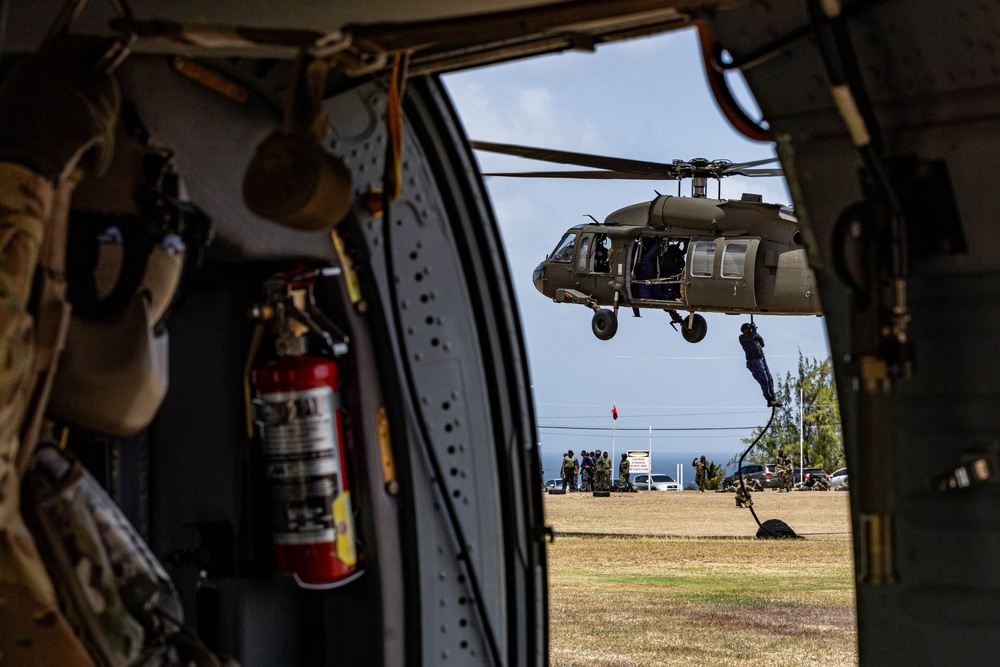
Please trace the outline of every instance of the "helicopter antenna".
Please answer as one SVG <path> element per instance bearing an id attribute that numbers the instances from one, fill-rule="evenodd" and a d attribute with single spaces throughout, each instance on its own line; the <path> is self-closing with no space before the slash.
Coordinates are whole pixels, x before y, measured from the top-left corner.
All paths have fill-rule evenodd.
<path id="1" fill-rule="evenodd" d="M 596 224 L 600 224 L 599 221 L 590 214 L 584 214 L 586 215 L 583 217 L 587 217 L 591 219 Z"/>

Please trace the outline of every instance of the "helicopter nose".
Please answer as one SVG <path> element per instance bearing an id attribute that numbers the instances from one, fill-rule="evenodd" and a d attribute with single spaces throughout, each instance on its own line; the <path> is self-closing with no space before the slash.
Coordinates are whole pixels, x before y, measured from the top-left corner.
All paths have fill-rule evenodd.
<path id="1" fill-rule="evenodd" d="M 539 292 L 543 292 L 543 263 L 541 263 L 533 270 L 532 279 L 533 283 L 535 287 Z"/>

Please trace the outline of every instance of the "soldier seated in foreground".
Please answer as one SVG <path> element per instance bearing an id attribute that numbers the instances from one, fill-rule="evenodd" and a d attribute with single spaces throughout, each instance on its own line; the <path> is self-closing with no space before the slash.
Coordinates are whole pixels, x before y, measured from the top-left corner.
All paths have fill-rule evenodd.
<path id="1" fill-rule="evenodd" d="M 806 486 L 815 491 L 826 491 L 830 489 L 830 483 L 824 475 L 812 474 L 806 484 Z"/>
<path id="2" fill-rule="evenodd" d="M 735 486 L 735 491 L 736 495 L 735 498 L 736 508 L 745 507 L 749 508 L 753 503 L 750 495 L 749 488 L 745 490 L 742 486 L 737 483 Z"/>

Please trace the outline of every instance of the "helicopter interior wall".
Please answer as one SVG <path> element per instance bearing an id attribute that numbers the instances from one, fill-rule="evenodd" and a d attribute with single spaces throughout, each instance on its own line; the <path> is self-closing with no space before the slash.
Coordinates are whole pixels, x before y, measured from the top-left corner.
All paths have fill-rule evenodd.
<path id="1" fill-rule="evenodd" d="M 171 388 L 151 432 L 151 546 L 165 561 L 185 604 L 185 616 L 207 644 L 228 655 L 238 656 L 242 664 L 330 664 L 333 656 L 359 664 L 381 662 L 387 642 L 383 642 L 383 596 L 372 501 L 358 473 L 365 471 L 362 451 L 349 452 L 359 534 L 365 537 L 366 574 L 351 585 L 332 592 L 304 591 L 288 576 L 274 577 L 269 532 L 270 515 L 265 480 L 254 473 L 254 448 L 246 436 L 242 380 L 254 324 L 246 314 L 259 297 L 259 284 L 279 266 L 246 264 L 210 267 L 171 318 Z"/>
<path id="2" fill-rule="evenodd" d="M 245 89 L 248 95 L 245 103 L 233 100 L 180 74 L 172 65 L 172 58 L 163 56 L 134 56 L 124 62 L 118 73 L 124 96 L 136 105 L 140 118 L 155 139 L 175 152 L 176 165 L 186 184 L 189 197 L 211 216 L 216 226 L 216 241 L 208 252 L 222 260 L 266 259 L 291 256 L 331 260 L 333 253 L 324 233 L 306 233 L 270 223 L 250 213 L 243 202 L 241 194 L 242 175 L 258 143 L 280 122 L 283 102 L 280 94 L 287 85 L 290 69 L 285 61 L 219 60 L 205 62 Z"/>
<path id="3" fill-rule="evenodd" d="M 995 215 L 1000 198 L 995 188 L 982 186 L 981 175 L 992 171 L 1000 142 L 994 109 L 1000 108 L 1000 53 L 983 48 L 1000 25 L 1000 8 L 964 0 L 947 5 L 922 0 L 908 3 L 854 3 L 840 26 L 851 35 L 846 54 L 831 46 L 832 62 L 839 66 L 856 56 L 859 65 L 847 83 L 872 99 L 872 135 L 880 148 L 894 188 L 899 188 L 911 252 L 903 276 L 909 316 L 907 347 L 899 348 L 890 326 L 895 299 L 891 290 L 893 245 L 864 225 L 856 226 L 857 243 L 842 233 L 848 207 L 867 198 L 859 178 L 862 162 L 830 100 L 829 77 L 815 39 L 793 40 L 779 47 L 780 54 L 746 70 L 747 80 L 779 143 L 784 168 L 806 236 L 823 303 L 839 394 L 851 488 L 857 594 L 859 660 L 861 665 L 962 664 L 994 660 L 996 631 L 1000 626 L 1000 572 L 991 564 L 1000 544 L 995 508 L 1000 500 L 1000 486 L 991 472 L 979 483 L 958 473 L 975 457 L 996 462 L 1000 415 L 995 408 L 1000 359 L 994 354 L 1000 310 L 1000 244 Z M 718 13 L 712 27 L 736 61 L 766 46 L 774 38 L 811 25 L 805 2 L 783 1 Z M 955 198 L 959 220 L 943 220 L 921 205 L 920 190 L 933 190 L 938 198 Z M 951 224 L 969 241 L 965 249 L 938 241 Z M 900 169 L 901 157 L 916 158 L 917 170 Z M 913 375 L 902 372 L 912 350 Z"/>
<path id="4" fill-rule="evenodd" d="M 261 298 L 261 281 L 293 262 L 338 264 L 329 234 L 304 234 L 250 216 L 240 198 L 240 179 L 255 142 L 281 121 L 272 95 L 284 87 L 285 66 L 235 61 L 216 62 L 222 72 L 253 89 L 249 104 L 239 105 L 176 75 L 165 58 L 137 57 L 122 71 L 123 87 L 158 140 L 174 149 L 192 200 L 218 219 L 219 235 L 202 268 L 187 284 L 170 321 L 170 391 L 149 433 L 149 457 L 126 456 L 124 476 L 150 478 L 148 492 L 129 512 L 148 532 L 150 547 L 166 562 L 184 602 L 186 618 L 214 648 L 248 665 L 299 664 L 434 664 L 445 654 L 464 664 L 545 664 L 547 640 L 546 578 L 540 489 L 527 368 L 510 278 L 483 184 L 449 101 L 435 78 L 413 78 L 407 84 L 402 165 L 406 188 L 390 209 L 391 227 L 358 205 L 338 228 L 358 268 L 364 303 L 354 306 L 340 278 L 327 294 L 322 307 L 350 336 L 349 355 L 342 359 L 342 396 L 349 420 L 348 453 L 363 575 L 343 587 L 326 591 L 305 590 L 273 571 L 266 492 L 246 432 L 243 385 L 253 323 L 246 313 Z M 381 186 L 386 141 L 384 86 L 368 80 L 333 95 L 325 104 L 332 132 L 326 146 L 349 164 L 359 194 Z"/>

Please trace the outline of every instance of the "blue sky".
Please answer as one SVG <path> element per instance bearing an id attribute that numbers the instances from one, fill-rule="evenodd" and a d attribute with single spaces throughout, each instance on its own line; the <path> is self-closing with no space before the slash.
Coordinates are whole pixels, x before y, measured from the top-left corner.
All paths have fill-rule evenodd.
<path id="1" fill-rule="evenodd" d="M 655 193 L 676 194 L 676 182 L 490 178 L 486 183 L 504 239 L 525 334 L 546 478 L 556 476 L 558 455 L 567 450 L 611 449 L 611 406 L 618 405 L 614 451 L 649 447 L 651 425 L 654 469 L 673 475 L 677 462 L 686 464 L 685 481 L 693 479 L 690 458 L 702 454 L 723 464 L 744 448 L 740 440 L 769 416 L 758 386 L 747 370 L 737 338 L 745 317 L 706 313 L 709 335 L 699 344 L 686 343 L 670 326 L 668 314 L 647 311 L 638 319 L 621 310 L 618 334 L 609 341 L 598 341 L 591 332 L 592 311 L 581 306 L 554 303 L 534 290 L 530 272 L 553 248 L 567 228 L 586 221 L 585 214 L 601 220 L 620 207 L 653 199 Z M 687 30 L 599 47 L 595 53 L 571 52 L 447 75 L 445 81 L 470 138 L 665 162 L 698 157 L 746 161 L 775 156 L 774 145 L 746 140 L 729 126 L 712 98 L 703 74 L 695 31 Z M 756 316 L 775 381 L 796 368 L 798 353 L 825 360 L 829 349 L 822 317 Z M 743 192 L 760 193 L 767 202 L 791 203 L 783 178 L 734 179 L 723 180 L 721 196 L 738 199 Z M 544 167 L 540 163 L 478 152 L 482 170 L 528 170 Z M 691 194 L 685 182 L 681 194 Z"/>

